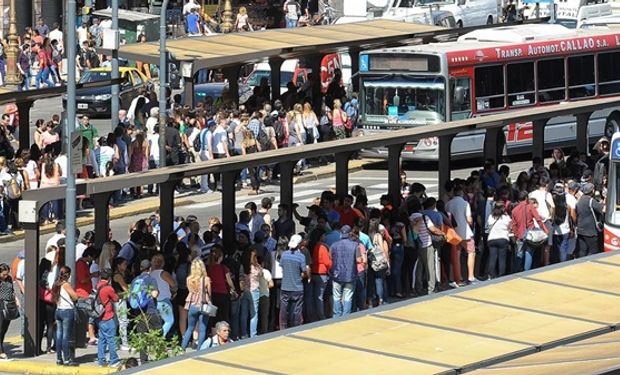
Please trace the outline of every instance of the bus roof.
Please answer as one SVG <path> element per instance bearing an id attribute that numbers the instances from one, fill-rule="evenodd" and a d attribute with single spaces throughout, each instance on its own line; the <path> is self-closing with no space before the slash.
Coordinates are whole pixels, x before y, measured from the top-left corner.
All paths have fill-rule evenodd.
<path id="1" fill-rule="evenodd" d="M 439 55 L 446 54 L 449 66 L 460 66 L 471 65 L 475 62 L 480 64 L 498 61 L 507 61 L 527 58 L 531 56 L 548 56 L 572 53 L 602 50 L 620 47 L 620 30 L 584 29 L 569 29 L 560 25 L 538 24 L 536 25 L 523 25 L 505 26 L 474 31 L 464 35 L 454 42 L 435 43 L 420 45 L 415 45 L 368 51 L 366 53 L 421 53 Z"/>

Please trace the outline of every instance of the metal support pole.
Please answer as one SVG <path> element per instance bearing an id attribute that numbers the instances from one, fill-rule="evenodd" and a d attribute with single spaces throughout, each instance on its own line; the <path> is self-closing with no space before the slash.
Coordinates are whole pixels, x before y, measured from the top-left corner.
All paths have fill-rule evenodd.
<path id="1" fill-rule="evenodd" d="M 293 192 L 294 192 L 293 177 L 293 170 L 298 161 L 290 161 L 279 163 L 280 173 L 280 203 L 289 205 L 289 216 L 292 216 Z"/>
<path id="2" fill-rule="evenodd" d="M 228 171 L 222 173 L 222 207 L 221 216 L 222 214 L 223 237 L 224 245 L 228 248 L 234 244 L 235 238 L 235 215 L 236 211 L 235 206 L 236 191 L 235 186 L 235 181 L 239 171 Z"/>
<path id="3" fill-rule="evenodd" d="M 101 249 L 102 245 L 108 240 L 109 227 L 109 202 L 113 192 L 108 192 L 91 195 L 91 198 L 94 204 L 95 226 L 95 248 Z"/>
<path id="4" fill-rule="evenodd" d="M 317 114 L 321 114 L 322 100 L 322 95 L 321 88 L 322 90 L 321 73 L 321 61 L 324 55 L 312 55 L 308 56 L 308 60 L 310 67 L 312 70 L 313 79 L 311 91 L 312 90 L 313 109 Z"/>
<path id="5" fill-rule="evenodd" d="M 281 94 L 280 90 L 281 82 L 281 68 L 284 60 L 280 58 L 271 58 L 269 61 L 270 70 L 271 88 L 271 94 L 272 100 L 280 99 Z"/>
<path id="6" fill-rule="evenodd" d="M 349 160 L 352 155 L 352 152 L 344 152 L 335 154 L 336 168 L 336 195 L 343 196 L 348 194 L 348 175 L 349 173 L 348 168 Z"/>
<path id="7" fill-rule="evenodd" d="M 165 133 L 167 122 L 166 107 L 167 67 L 166 45 L 167 31 L 166 16 L 169 0 L 163 0 L 162 2 L 160 14 L 160 53 L 159 76 L 160 83 L 159 92 L 159 137 L 160 167 L 164 167 L 166 164 Z"/>
<path id="8" fill-rule="evenodd" d="M 19 116 L 19 142 L 20 148 L 28 148 L 30 145 L 30 110 L 32 106 L 33 102 L 31 101 L 26 101 L 22 102 L 18 102 L 17 104 Z"/>
<path id="9" fill-rule="evenodd" d="M 549 119 L 544 119 L 542 120 L 538 120 L 533 122 L 533 133 L 532 158 L 538 157 L 542 160 L 544 157 L 544 152 L 545 138 L 544 136 L 545 126 Z"/>
<path id="10" fill-rule="evenodd" d="M 27 357 L 33 357 L 39 355 L 39 341 L 40 343 L 39 328 L 40 322 L 38 305 L 40 301 L 38 294 L 38 283 L 26 282 L 25 287 L 26 294 L 24 300 L 25 304 L 24 309 L 25 313 L 24 342 L 24 355 Z M 25 259 L 26 271 L 25 276 L 26 280 L 38 280 L 39 274 L 39 260 L 40 232 L 38 220 L 38 214 L 36 223 L 22 223 L 25 234 L 25 238 L 24 245 L 27 250 L 25 253 Z"/>
<path id="11" fill-rule="evenodd" d="M 194 107 L 194 81 L 193 77 L 189 78 L 185 77 L 183 77 L 184 83 L 184 104 L 190 106 L 190 107 Z"/>
<path id="12" fill-rule="evenodd" d="M 400 159 L 403 148 L 405 144 L 397 144 L 388 146 L 388 191 L 397 206 L 400 201 L 401 197 L 400 181 L 401 161 Z"/>
<path id="13" fill-rule="evenodd" d="M 575 115 L 576 119 L 576 145 L 578 153 L 586 153 L 587 155 L 589 142 L 588 129 L 588 124 L 592 113 L 584 113 Z"/>
<path id="14" fill-rule="evenodd" d="M 444 199 L 445 192 L 445 183 L 451 179 L 451 168 L 450 164 L 451 158 L 451 143 L 454 137 L 454 135 L 439 136 L 439 152 L 438 169 L 438 173 L 439 195 L 440 199 Z"/>
<path id="15" fill-rule="evenodd" d="M 228 81 L 228 89 L 229 95 L 232 101 L 237 105 L 239 104 L 239 80 L 240 70 L 241 66 L 236 66 L 228 67 L 221 70 L 224 76 Z"/>
<path id="16" fill-rule="evenodd" d="M 160 244 L 163 246 L 168 236 L 173 230 L 174 214 L 174 193 L 175 187 L 178 181 L 172 180 L 164 183 L 160 184 L 159 188 L 160 208 Z"/>
<path id="17" fill-rule="evenodd" d="M 503 130 L 502 126 L 497 128 L 487 128 L 486 131 L 484 143 L 484 155 L 485 159 L 493 159 L 497 164 L 501 163 L 501 159 L 503 148 L 503 144 L 500 139 L 503 135 Z"/>
<path id="18" fill-rule="evenodd" d="M 73 269 L 75 268 L 76 256 L 75 250 L 76 242 L 76 182 L 74 172 L 72 169 L 72 135 L 75 129 L 76 109 L 76 66 L 72 63 L 67 63 L 67 99 L 64 138 L 64 144 L 66 148 L 67 164 L 67 183 L 65 208 L 66 228 L 66 252 L 65 256 L 66 264 Z M 77 12 L 75 0 L 67 0 L 67 39 L 66 46 L 68 62 L 74 61 L 76 56 L 76 47 L 77 43 L 76 34 L 76 20 Z M 75 286 L 75 272 L 71 272 L 71 283 Z"/>
<path id="19" fill-rule="evenodd" d="M 114 30 L 115 36 L 115 46 L 112 51 L 112 66 L 111 77 L 114 81 L 120 77 L 119 70 L 118 50 L 119 34 L 118 16 L 119 8 L 119 0 L 112 0 L 111 7 L 112 5 L 112 30 Z M 120 88 L 118 83 L 113 83 L 111 90 L 111 122 L 112 132 L 118 126 L 119 122 L 120 98 Z"/>
<path id="20" fill-rule="evenodd" d="M 359 92 L 359 79 L 358 75 L 359 71 L 359 59 L 360 49 L 351 49 L 349 52 L 351 60 L 351 74 L 353 78 L 351 83 L 352 85 L 353 92 Z M 349 84 L 349 82 L 344 82 L 345 86 Z"/>

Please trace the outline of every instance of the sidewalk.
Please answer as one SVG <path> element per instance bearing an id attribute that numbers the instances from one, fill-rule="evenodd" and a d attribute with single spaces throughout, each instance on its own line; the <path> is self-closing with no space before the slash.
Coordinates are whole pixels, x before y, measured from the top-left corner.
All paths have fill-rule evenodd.
<path id="1" fill-rule="evenodd" d="M 130 201 L 110 210 L 110 220 L 134 216 L 139 214 L 152 213 L 159 207 L 159 198 L 155 196 L 138 200 Z M 303 172 L 301 175 L 294 177 L 293 184 L 299 184 L 335 176 L 335 163 L 332 164 L 309 169 Z M 200 203 L 215 201 L 221 199 L 221 195 L 217 193 L 207 195 L 193 192 L 195 193 L 183 194 L 175 199 L 175 207 L 185 206 Z M 78 227 L 94 224 L 94 209 L 89 209 L 78 213 L 77 224 Z M 349 161 L 349 173 L 357 172 L 363 169 L 365 165 L 377 162 L 377 160 L 371 159 L 361 159 Z M 23 239 L 25 235 L 24 231 L 20 230 L 10 235 L 0 237 L 0 243 L 6 243 Z M 41 234 L 47 234 L 55 231 L 55 226 L 52 224 L 41 226 Z M 247 191 L 240 191 L 237 196 L 242 196 L 247 195 Z"/>

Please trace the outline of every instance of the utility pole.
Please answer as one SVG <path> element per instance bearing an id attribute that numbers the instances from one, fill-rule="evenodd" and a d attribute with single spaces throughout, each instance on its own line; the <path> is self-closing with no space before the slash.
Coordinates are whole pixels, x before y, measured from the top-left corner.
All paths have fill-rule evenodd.
<path id="1" fill-rule="evenodd" d="M 66 32 L 67 36 L 66 46 L 67 56 L 67 98 L 64 137 L 64 146 L 66 147 L 67 163 L 67 183 L 65 208 L 66 234 L 66 264 L 74 270 L 76 261 L 76 182 L 74 172 L 72 169 L 72 159 L 73 149 L 72 140 L 75 129 L 76 109 L 76 67 L 74 63 L 76 55 L 76 21 L 77 13 L 76 0 L 67 0 L 67 28 Z M 75 278 L 76 272 L 71 272 L 71 281 L 75 286 Z"/>
<path id="2" fill-rule="evenodd" d="M 169 0 L 163 0 L 160 13 L 160 55 L 159 78 L 160 82 L 159 93 L 159 143 L 160 163 L 160 167 L 166 166 L 165 134 L 167 124 L 166 107 L 167 67 L 167 54 L 166 49 L 167 27 L 166 16 Z"/>
<path id="3" fill-rule="evenodd" d="M 119 0 L 112 0 L 112 29 L 114 32 L 114 42 L 115 46 L 112 50 L 112 69 L 111 76 L 112 80 L 116 80 L 120 77 L 119 70 L 118 50 L 119 46 L 119 27 L 118 22 Z M 118 83 L 113 83 L 111 90 L 111 120 L 112 132 L 118 126 L 119 122 L 120 99 L 119 96 L 120 91 Z"/>
<path id="4" fill-rule="evenodd" d="M 6 52 L 7 58 L 6 85 L 19 86 L 21 83 L 20 75 L 17 67 L 18 59 L 20 51 L 19 46 L 19 38 L 17 34 L 17 28 L 16 24 L 17 20 L 16 13 L 17 12 L 16 7 L 17 0 L 10 0 L 9 19 L 8 47 Z"/>

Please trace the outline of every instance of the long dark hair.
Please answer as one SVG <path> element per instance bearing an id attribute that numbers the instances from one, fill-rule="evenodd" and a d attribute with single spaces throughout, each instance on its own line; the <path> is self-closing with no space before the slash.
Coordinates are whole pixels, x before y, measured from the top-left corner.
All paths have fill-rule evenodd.
<path id="1" fill-rule="evenodd" d="M 567 206 L 565 193 L 558 194 L 560 193 L 553 192 L 552 195 L 555 206 L 553 222 L 557 225 L 563 224 L 566 219 L 567 213 Z"/>
<path id="2" fill-rule="evenodd" d="M 500 200 L 495 200 L 493 208 L 491 214 L 496 220 L 500 218 L 505 212 L 505 205 L 504 201 Z"/>
<path id="3" fill-rule="evenodd" d="M 52 290 L 54 302 L 55 300 L 57 303 L 60 297 L 60 289 L 64 283 L 68 281 L 70 277 L 71 273 L 71 269 L 67 266 L 62 266 L 59 270 L 59 275 L 57 280 L 54 284 Z"/>
<path id="4" fill-rule="evenodd" d="M 317 244 L 320 243 L 321 237 L 325 234 L 325 230 L 321 228 L 315 228 L 310 232 L 309 236 L 307 250 L 312 254 Z"/>

